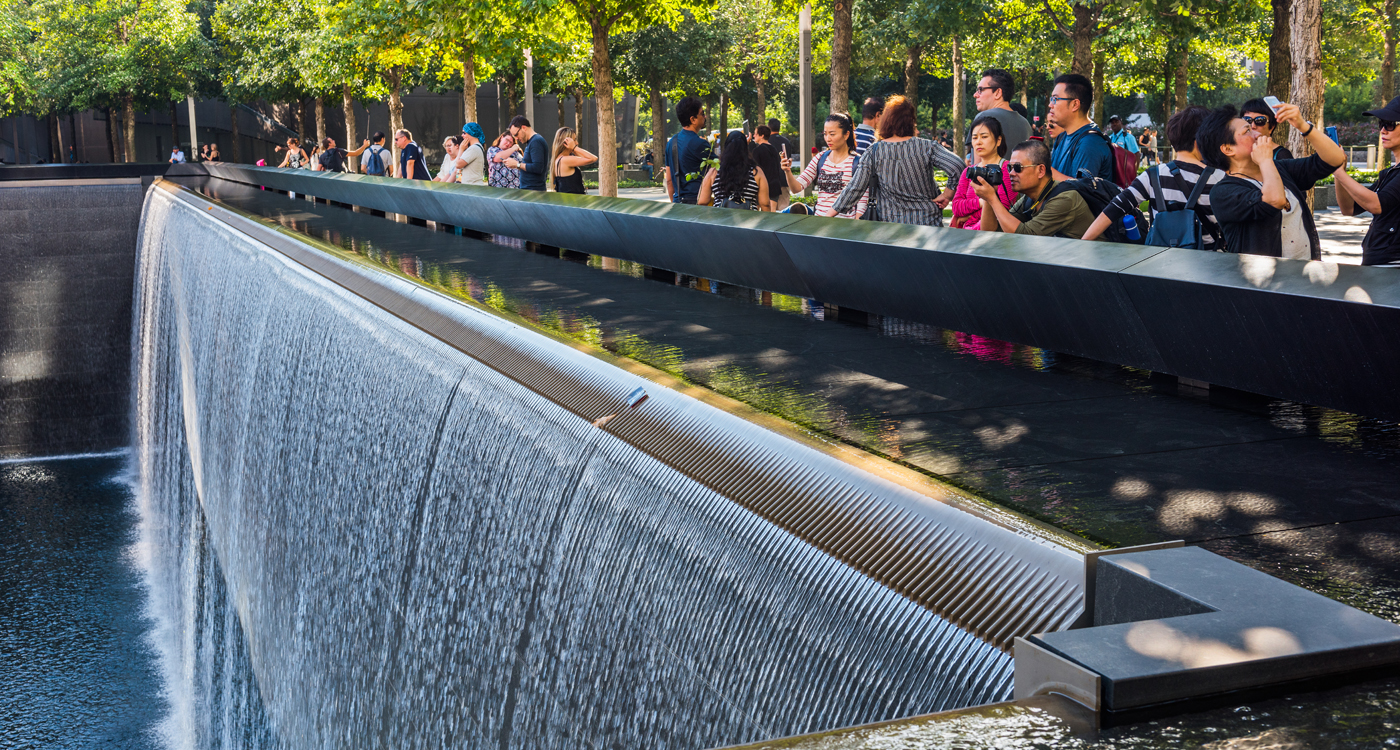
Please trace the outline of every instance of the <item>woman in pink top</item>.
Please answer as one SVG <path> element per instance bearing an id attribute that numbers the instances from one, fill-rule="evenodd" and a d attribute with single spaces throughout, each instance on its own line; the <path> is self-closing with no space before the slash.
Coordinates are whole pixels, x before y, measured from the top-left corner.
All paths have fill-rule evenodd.
<path id="1" fill-rule="evenodd" d="M 1002 184 L 996 188 L 996 195 L 1008 209 L 1018 196 L 1011 186 L 1010 176 L 1004 158 L 1008 150 L 999 121 L 992 117 L 980 117 L 974 121 L 971 132 L 971 142 L 973 150 L 973 164 L 979 166 L 1000 166 L 1002 173 Z M 971 230 L 979 230 L 982 213 L 980 200 L 974 191 L 965 170 L 961 176 L 951 205 L 953 210 L 953 226 Z"/>
<path id="2" fill-rule="evenodd" d="M 816 213 L 830 209 L 851 179 L 858 158 L 855 154 L 856 143 L 853 124 L 850 116 L 840 113 L 834 113 L 828 116 L 824 124 L 823 136 L 828 147 L 824 154 L 810 161 L 800 175 L 793 175 L 791 171 L 791 158 L 785 154 L 781 163 L 791 192 L 795 195 L 813 184 L 817 197 Z M 837 216 L 846 218 L 860 218 L 867 206 L 868 194 L 861 196 L 856 206 L 849 211 Z"/>

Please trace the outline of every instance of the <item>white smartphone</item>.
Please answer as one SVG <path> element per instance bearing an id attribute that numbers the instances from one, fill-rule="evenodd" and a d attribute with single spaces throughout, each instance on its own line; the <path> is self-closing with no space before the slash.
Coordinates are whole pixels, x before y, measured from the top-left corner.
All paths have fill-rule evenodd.
<path id="1" fill-rule="evenodd" d="M 1275 110 L 1277 110 L 1282 104 L 1278 98 L 1273 96 L 1266 96 L 1262 98 L 1268 106 Z"/>

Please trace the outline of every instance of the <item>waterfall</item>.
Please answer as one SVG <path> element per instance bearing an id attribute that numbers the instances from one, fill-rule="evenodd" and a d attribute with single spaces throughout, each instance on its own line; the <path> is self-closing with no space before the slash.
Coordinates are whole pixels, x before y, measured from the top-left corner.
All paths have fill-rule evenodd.
<path id="1" fill-rule="evenodd" d="M 1013 674 L 1010 656 L 521 384 L 162 190 L 150 190 L 142 222 L 135 313 L 133 445 L 157 611 L 173 634 L 167 673 L 188 744 L 195 747 L 384 748 L 699 748 L 740 743 L 1007 699 Z"/>

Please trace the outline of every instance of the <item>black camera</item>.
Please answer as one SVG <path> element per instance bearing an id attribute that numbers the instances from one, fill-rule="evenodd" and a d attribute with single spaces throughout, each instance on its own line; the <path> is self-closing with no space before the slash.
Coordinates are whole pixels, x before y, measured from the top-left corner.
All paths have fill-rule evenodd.
<path id="1" fill-rule="evenodd" d="M 968 180 L 974 183 L 979 177 L 989 185 L 998 186 L 1003 185 L 1003 175 L 1001 166 L 973 166 L 967 167 L 966 172 Z"/>

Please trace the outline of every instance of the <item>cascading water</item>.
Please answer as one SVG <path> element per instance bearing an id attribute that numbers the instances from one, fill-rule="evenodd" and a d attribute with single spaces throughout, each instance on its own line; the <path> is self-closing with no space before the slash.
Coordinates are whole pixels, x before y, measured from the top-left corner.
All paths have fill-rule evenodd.
<path id="1" fill-rule="evenodd" d="M 1010 697 L 1011 657 L 527 388 L 160 190 L 152 190 L 143 220 L 138 276 L 134 445 L 157 609 L 175 634 L 167 671 L 183 741 L 195 747 L 695 748 L 743 742 L 983 703 Z"/>

